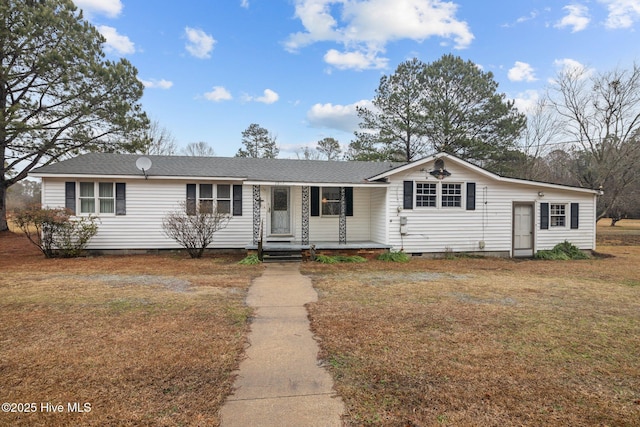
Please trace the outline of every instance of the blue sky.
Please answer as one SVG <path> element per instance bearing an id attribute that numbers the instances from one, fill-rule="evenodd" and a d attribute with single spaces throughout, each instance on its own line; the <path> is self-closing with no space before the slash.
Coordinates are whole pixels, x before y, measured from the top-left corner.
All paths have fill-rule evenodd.
<path id="1" fill-rule="evenodd" d="M 414 57 L 430 63 L 448 52 L 478 64 L 484 71 L 492 71 L 501 91 L 525 111 L 543 94 L 551 79 L 564 67 L 585 67 L 599 71 L 633 67 L 633 62 L 640 63 L 640 0 L 517 0 L 452 0 L 196 0 L 178 1 L 103 0 L 73 0 L 108 41 L 104 47 L 110 58 L 126 57 L 138 70 L 138 78 L 147 86 L 141 102 L 148 116 L 170 131 L 181 148 L 190 142 L 205 141 L 221 156 L 233 156 L 241 146 L 241 132 L 255 122 L 274 134 L 281 149 L 280 157 L 296 157 L 296 152 L 328 136 L 338 139 L 346 148 L 357 128 L 356 105 L 368 106 L 383 75 L 393 73 L 399 63 Z"/>

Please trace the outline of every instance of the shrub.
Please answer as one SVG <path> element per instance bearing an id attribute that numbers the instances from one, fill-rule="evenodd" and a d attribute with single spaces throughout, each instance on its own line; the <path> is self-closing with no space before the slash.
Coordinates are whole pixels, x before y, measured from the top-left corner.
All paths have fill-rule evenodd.
<path id="1" fill-rule="evenodd" d="M 325 264 L 334 264 L 338 262 L 335 258 L 335 257 L 319 254 L 320 255 L 316 255 L 315 260 L 317 262 Z"/>
<path id="2" fill-rule="evenodd" d="M 31 206 L 24 209 L 16 210 L 13 219 L 16 225 L 21 229 L 28 239 L 40 249 L 46 258 L 61 257 L 76 257 L 80 255 L 90 240 L 98 232 L 97 218 L 92 216 L 72 218 L 70 212 L 65 209 L 44 209 L 37 206 Z"/>
<path id="3" fill-rule="evenodd" d="M 402 251 L 398 251 L 400 252 L 389 252 L 383 253 L 378 256 L 378 260 L 386 261 L 391 262 L 408 262 L 410 259 L 408 255 L 404 252 Z"/>
<path id="4" fill-rule="evenodd" d="M 557 244 L 552 250 L 538 251 L 535 256 L 537 259 L 550 260 L 576 260 L 589 259 L 590 257 L 589 255 L 582 251 L 574 245 L 567 241 Z"/>
<path id="5" fill-rule="evenodd" d="M 238 262 L 238 264 L 243 265 L 256 265 L 261 263 L 260 259 L 259 259 L 257 254 L 252 254 L 245 257 L 245 258 Z"/>
<path id="6" fill-rule="evenodd" d="M 201 258 L 205 250 L 213 241 L 214 233 L 226 227 L 230 219 L 229 215 L 218 212 L 216 206 L 207 205 L 187 206 L 187 203 L 182 202 L 179 209 L 169 213 L 163 218 L 162 225 L 165 234 L 176 241 L 187 250 L 191 258 Z"/>
<path id="7" fill-rule="evenodd" d="M 360 256 L 344 256 L 338 255 L 336 256 L 318 255 L 314 258 L 316 262 L 327 264 L 344 263 L 360 263 L 367 262 L 367 260 Z"/>

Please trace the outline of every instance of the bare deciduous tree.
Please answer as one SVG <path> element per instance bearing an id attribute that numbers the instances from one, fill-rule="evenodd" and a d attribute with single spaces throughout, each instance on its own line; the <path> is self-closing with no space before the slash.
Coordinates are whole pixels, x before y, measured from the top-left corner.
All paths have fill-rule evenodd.
<path id="1" fill-rule="evenodd" d="M 640 161 L 640 67 L 635 63 L 631 70 L 616 69 L 608 72 L 596 73 L 584 68 L 573 68 L 560 74 L 552 88 L 552 102 L 562 121 L 564 130 L 571 140 L 571 146 L 576 163 L 575 173 L 582 186 L 595 189 L 602 188 L 605 195 L 599 199 L 598 219 L 606 217 L 619 208 L 628 189 L 639 179 L 638 168 Z"/>
<path id="2" fill-rule="evenodd" d="M 215 152 L 213 148 L 203 141 L 198 141 L 200 142 L 190 143 L 182 150 L 182 154 L 187 156 L 202 157 L 210 157 L 215 156 Z"/>
<path id="3" fill-rule="evenodd" d="M 187 250 L 191 258 L 201 258 L 206 248 L 213 242 L 215 233 L 220 230 L 226 228 L 230 220 L 229 214 L 223 214 L 217 211 L 216 206 L 206 205 L 188 206 L 186 202 L 182 202 L 179 209 L 169 213 L 163 218 L 162 225 L 163 230 L 166 235 L 176 241 Z"/>
<path id="4" fill-rule="evenodd" d="M 149 129 L 145 132 L 144 145 L 142 149 L 142 154 L 153 155 L 175 155 L 178 151 L 175 139 L 171 132 L 166 128 L 160 125 L 160 124 L 157 120 L 153 120 L 150 124 Z"/>

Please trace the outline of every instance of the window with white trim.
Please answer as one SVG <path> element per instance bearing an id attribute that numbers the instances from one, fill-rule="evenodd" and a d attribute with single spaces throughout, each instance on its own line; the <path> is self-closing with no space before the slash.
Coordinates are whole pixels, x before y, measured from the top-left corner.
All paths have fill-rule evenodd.
<path id="1" fill-rule="evenodd" d="M 437 183 L 430 183 L 416 182 L 416 207 L 437 207 Z"/>
<path id="2" fill-rule="evenodd" d="M 213 184 L 199 184 L 199 205 L 201 213 L 209 213 L 213 212 Z"/>
<path id="3" fill-rule="evenodd" d="M 461 207 L 462 205 L 461 200 L 462 202 L 462 185 L 460 184 L 442 183 L 441 192 L 441 207 Z"/>
<path id="4" fill-rule="evenodd" d="M 81 214 L 104 213 L 111 214 L 115 213 L 115 191 L 114 187 L 115 183 L 109 182 L 79 182 L 79 190 L 80 212 Z"/>
<path id="5" fill-rule="evenodd" d="M 228 184 L 217 184 L 217 212 L 221 214 L 231 214 L 231 186 Z"/>
<path id="6" fill-rule="evenodd" d="M 566 204 L 550 204 L 550 227 L 566 227 Z"/>
<path id="7" fill-rule="evenodd" d="M 336 216 L 340 215 L 340 187 L 322 187 L 322 216 Z"/>

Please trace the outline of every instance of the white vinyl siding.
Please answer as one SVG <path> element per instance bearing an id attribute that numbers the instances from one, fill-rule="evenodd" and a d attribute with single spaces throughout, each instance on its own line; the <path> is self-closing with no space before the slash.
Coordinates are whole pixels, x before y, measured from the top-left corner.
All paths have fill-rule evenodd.
<path id="1" fill-rule="evenodd" d="M 534 184 L 502 182 L 448 160 L 446 166 L 451 176 L 440 181 L 428 177 L 427 181 L 436 184 L 460 184 L 461 208 L 425 208 L 403 209 L 403 181 L 425 182 L 424 164 L 402 172 L 402 176 L 389 176 L 388 202 L 387 209 L 388 243 L 396 250 L 402 249 L 408 253 L 480 252 L 498 252 L 508 254 L 512 253 L 513 233 L 513 203 L 534 203 L 535 209 L 534 250 L 551 249 L 556 244 L 566 240 L 583 249 L 595 249 L 595 198 L 593 194 L 561 189 L 541 188 Z M 560 228 L 539 230 L 540 202 L 566 205 L 567 224 L 570 203 L 579 203 L 579 229 Z M 475 210 L 465 210 L 466 182 L 476 182 Z M 400 217 L 407 217 L 406 234 L 400 234 Z M 544 200 L 537 194 L 544 190 Z M 480 250 L 480 242 L 484 242 L 484 248 Z M 417 195 L 414 189 L 414 203 Z"/>
<path id="2" fill-rule="evenodd" d="M 162 230 L 162 219 L 169 212 L 183 208 L 185 199 L 186 184 L 195 182 L 183 180 L 168 181 L 152 180 L 117 180 L 126 183 L 126 215 L 119 216 L 113 215 L 101 216 L 97 235 L 89 242 L 88 249 L 177 249 L 181 246 L 165 235 Z M 226 228 L 215 233 L 212 248 L 244 248 L 252 242 L 252 186 L 243 186 L 243 216 L 232 216 Z M 63 179 L 43 178 L 43 207 L 65 207 L 65 181 L 71 181 Z"/>

